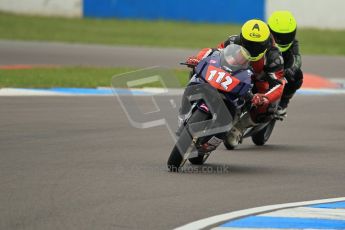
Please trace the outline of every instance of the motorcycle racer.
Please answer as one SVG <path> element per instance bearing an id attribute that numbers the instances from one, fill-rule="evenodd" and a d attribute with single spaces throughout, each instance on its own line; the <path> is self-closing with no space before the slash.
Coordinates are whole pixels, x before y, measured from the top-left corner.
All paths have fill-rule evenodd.
<path id="1" fill-rule="evenodd" d="M 267 119 L 268 115 L 273 113 L 277 108 L 277 104 L 283 92 L 285 82 L 283 78 L 283 73 L 284 62 L 281 53 L 274 43 L 274 41 L 270 34 L 270 31 L 266 23 L 260 20 L 254 19 L 248 21 L 242 26 L 240 35 L 235 35 L 231 36 L 224 42 L 218 45 L 218 49 L 223 49 L 230 44 L 237 44 L 242 46 L 248 50 L 250 54 L 251 65 L 255 74 L 252 79 L 254 84 L 253 91 L 254 95 L 252 101 L 254 107 L 251 111 L 245 118 L 240 120 L 232 129 L 229 134 L 229 141 L 234 146 L 238 144 L 242 135 L 244 129 L 259 122 L 263 122 Z M 199 52 L 197 56 L 189 57 L 186 63 L 194 67 L 199 61 L 213 53 L 217 49 L 206 48 Z"/>
<path id="2" fill-rule="evenodd" d="M 278 112 L 281 116 L 286 114 L 286 109 L 288 105 L 290 100 L 298 89 L 300 88 L 303 82 L 303 73 L 301 70 L 302 61 L 301 63 L 301 56 L 299 52 L 299 46 L 298 42 L 295 37 L 297 29 L 297 24 L 295 19 L 291 12 L 287 11 L 274 11 L 268 20 L 268 25 L 271 33 L 276 43 L 276 45 L 282 53 L 284 61 L 284 76 L 287 82 L 284 88 L 283 94 L 278 108 Z"/>

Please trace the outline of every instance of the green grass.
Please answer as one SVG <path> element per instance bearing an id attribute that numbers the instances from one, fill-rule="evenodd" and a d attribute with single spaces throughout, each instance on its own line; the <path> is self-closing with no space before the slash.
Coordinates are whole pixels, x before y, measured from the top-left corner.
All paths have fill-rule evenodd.
<path id="1" fill-rule="evenodd" d="M 22 16 L 10 14 L 0 13 L 0 38 L 4 39 L 23 40 L 57 41 L 79 43 L 90 43 L 120 45 L 139 45 L 148 46 L 192 48 L 214 47 L 220 42 L 224 40 L 231 34 L 238 34 L 240 30 L 240 25 L 212 24 L 204 24 L 181 22 L 155 21 L 151 22 L 147 21 L 121 20 L 81 19 L 75 19 L 53 18 L 33 16 Z M 301 50 L 303 54 L 314 54 L 345 55 L 345 45 L 344 40 L 345 34 L 345 30 L 327 30 L 305 29 L 298 29 L 298 36 L 301 46 Z"/>
<path id="2" fill-rule="evenodd" d="M 75 19 L 53 18 L 33 16 L 23 16 L 0 13 L 0 37 L 5 39 L 26 40 L 60 41 L 103 44 L 134 45 L 180 47 L 200 48 L 206 46 L 213 46 L 217 43 L 225 39 L 230 34 L 235 33 L 239 30 L 239 26 L 184 23 L 176 22 L 157 21 L 153 22 L 144 21 L 89 19 Z"/>
<path id="3" fill-rule="evenodd" d="M 0 88 L 6 87 L 25 88 L 40 88 L 63 87 L 89 88 L 93 88 L 101 86 L 107 87 L 111 87 L 111 80 L 114 75 L 122 74 L 135 69 L 127 68 L 105 68 L 83 67 L 63 67 L 59 68 L 36 68 L 30 69 L 8 70 L 0 70 Z M 185 85 L 188 79 L 188 72 L 185 70 L 173 70 L 173 72 L 178 78 L 181 85 Z M 153 87 L 157 85 L 146 85 Z"/>

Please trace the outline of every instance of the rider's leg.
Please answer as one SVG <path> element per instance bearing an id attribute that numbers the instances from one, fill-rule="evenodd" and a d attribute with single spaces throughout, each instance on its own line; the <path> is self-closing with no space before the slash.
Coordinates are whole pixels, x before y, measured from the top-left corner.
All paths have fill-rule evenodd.
<path id="1" fill-rule="evenodd" d="M 286 113 L 286 109 L 290 101 L 290 100 L 294 95 L 297 90 L 302 86 L 303 80 L 303 72 L 299 69 L 294 76 L 292 81 L 287 82 L 284 88 L 283 94 L 280 101 L 279 106 L 278 113 L 281 114 Z"/>

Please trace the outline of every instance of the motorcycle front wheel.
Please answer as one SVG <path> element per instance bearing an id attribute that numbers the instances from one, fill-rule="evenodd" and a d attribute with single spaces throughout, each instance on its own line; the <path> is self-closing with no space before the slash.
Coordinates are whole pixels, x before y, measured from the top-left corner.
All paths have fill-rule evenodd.
<path id="1" fill-rule="evenodd" d="M 170 154 L 167 164 L 169 171 L 174 172 L 178 172 L 180 167 L 183 160 L 184 155 L 192 144 L 192 138 L 187 128 L 185 127 L 184 127 L 180 135 L 178 140 Z M 209 114 L 206 113 L 197 109 L 194 112 L 188 121 L 186 125 L 194 123 L 203 121 L 208 119 L 209 115 Z M 200 163 L 200 156 L 197 157 L 189 159 L 189 160 L 193 165 L 193 161 L 196 164 L 201 164 L 205 162 Z M 180 148 L 177 147 L 178 143 Z M 203 160 L 203 156 L 202 155 L 202 160 Z"/>
<path id="2" fill-rule="evenodd" d="M 199 155 L 199 156 L 192 158 L 190 158 L 188 159 L 191 164 L 196 165 L 202 165 L 205 161 L 205 156 L 203 155 Z"/>

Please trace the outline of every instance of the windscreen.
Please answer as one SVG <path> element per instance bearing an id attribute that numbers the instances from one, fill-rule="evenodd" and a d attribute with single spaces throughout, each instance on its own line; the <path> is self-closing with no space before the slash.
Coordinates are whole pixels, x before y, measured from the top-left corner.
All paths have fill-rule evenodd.
<path id="1" fill-rule="evenodd" d="M 243 47 L 239 45 L 234 44 L 230 44 L 221 51 L 221 64 L 223 69 L 229 72 L 235 72 L 239 70 L 246 69 L 248 69 L 250 64 L 250 55 L 248 51 Z"/>

